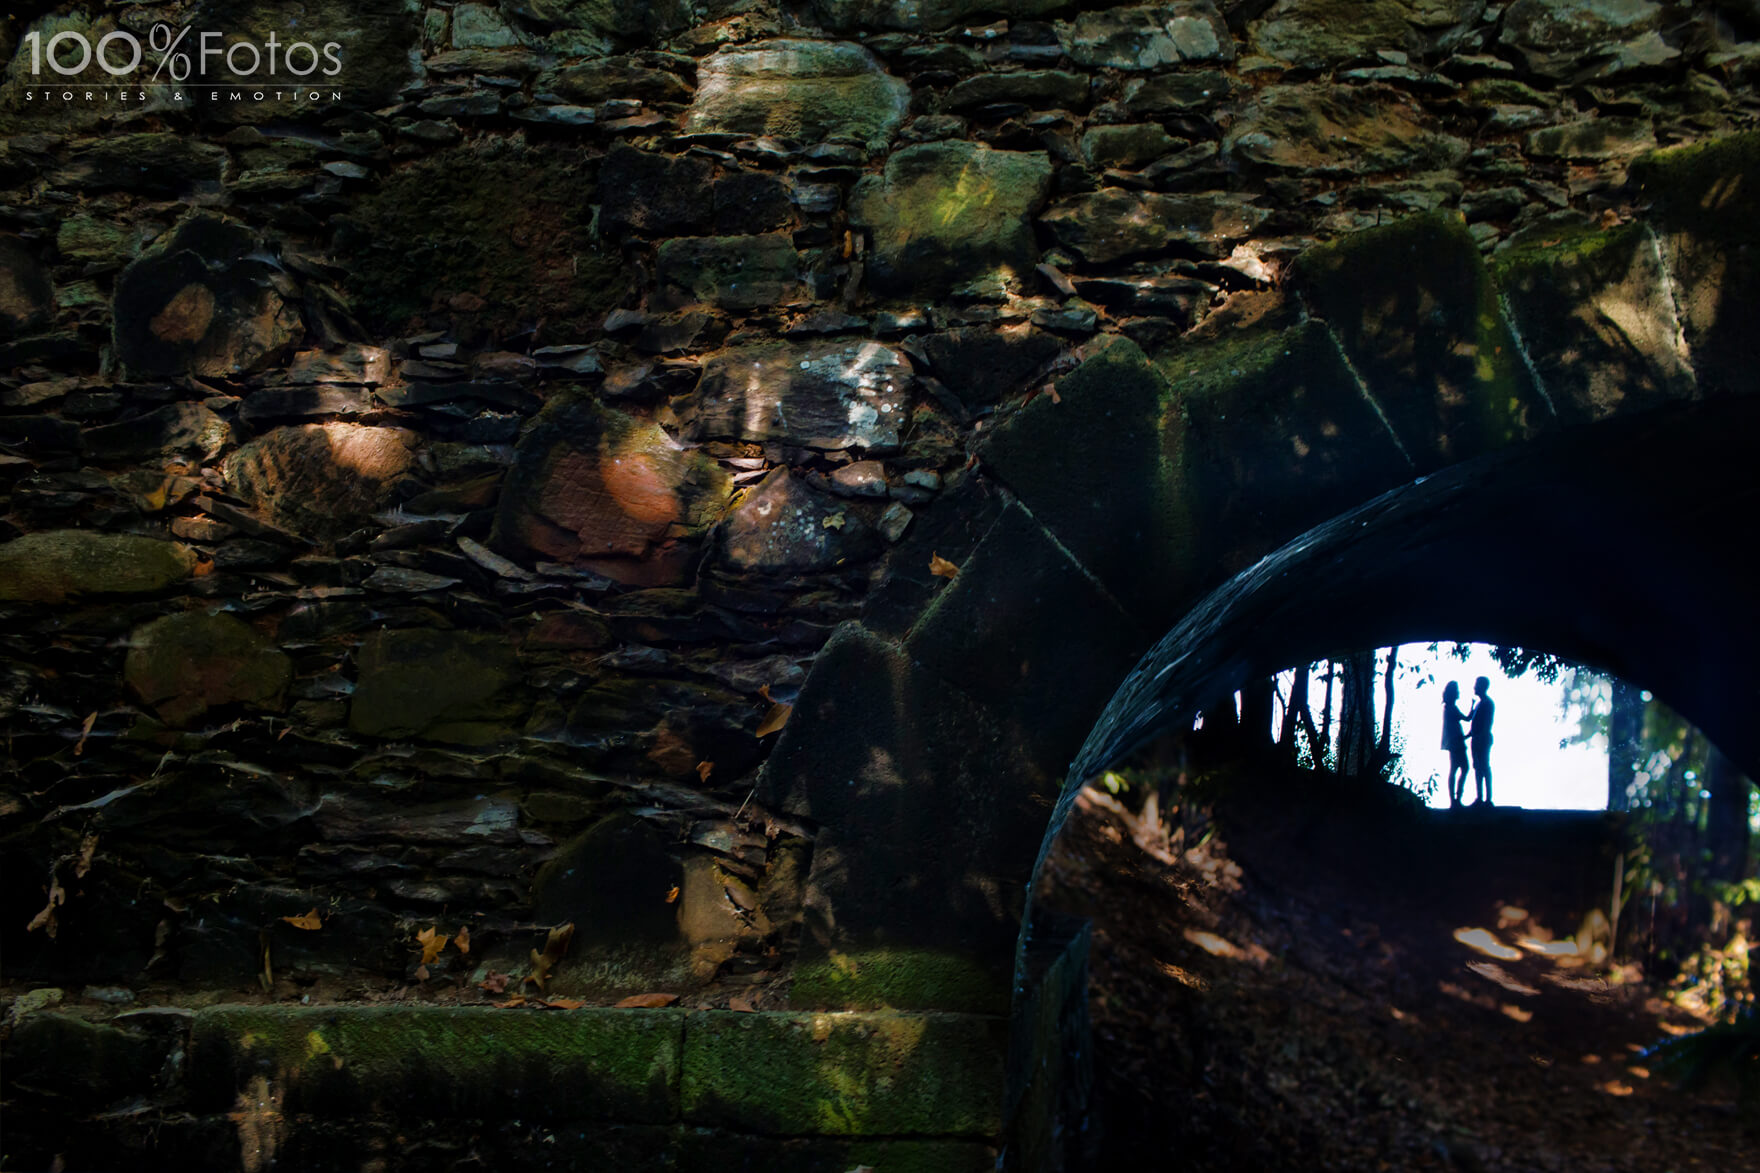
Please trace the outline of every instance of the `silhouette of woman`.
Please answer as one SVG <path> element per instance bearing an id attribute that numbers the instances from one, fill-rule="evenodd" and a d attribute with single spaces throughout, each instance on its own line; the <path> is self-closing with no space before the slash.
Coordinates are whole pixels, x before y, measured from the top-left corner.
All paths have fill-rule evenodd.
<path id="1" fill-rule="evenodd" d="M 1462 726 L 1469 716 L 1458 708 L 1460 692 L 1458 683 L 1451 681 L 1445 686 L 1443 697 L 1443 729 L 1441 746 L 1450 753 L 1448 788 L 1451 809 L 1457 809 L 1461 806 L 1468 769 L 1467 743 Z"/>

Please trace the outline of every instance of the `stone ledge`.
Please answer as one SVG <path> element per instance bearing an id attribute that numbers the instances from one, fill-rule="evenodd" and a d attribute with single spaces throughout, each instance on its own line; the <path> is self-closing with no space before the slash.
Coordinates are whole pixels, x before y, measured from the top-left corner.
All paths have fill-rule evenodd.
<path id="1" fill-rule="evenodd" d="M 278 1114 L 319 1118 L 482 1119 L 513 1117 L 532 1122 L 699 1126 L 774 1137 L 994 1139 L 1000 1132 L 1008 1031 L 1003 1017 L 951 1013 L 690 1011 L 598 1008 L 534 1011 L 493 1007 L 375 1006 L 221 1006 L 198 1011 L 193 1022 L 189 1065 L 190 1107 L 203 1114 L 271 1103 Z"/>

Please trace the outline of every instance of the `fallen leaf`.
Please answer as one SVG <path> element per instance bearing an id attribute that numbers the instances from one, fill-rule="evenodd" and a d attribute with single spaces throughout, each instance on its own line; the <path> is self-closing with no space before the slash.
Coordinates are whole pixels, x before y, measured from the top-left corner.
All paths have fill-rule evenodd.
<path id="1" fill-rule="evenodd" d="M 491 972 L 485 980 L 478 983 L 479 988 L 491 993 L 498 994 L 504 993 L 511 979 L 511 975 L 499 972 Z"/>
<path id="2" fill-rule="evenodd" d="M 754 734 L 757 738 L 761 738 L 779 730 L 786 724 L 792 712 L 792 706 L 780 703 L 774 703 Z"/>
<path id="3" fill-rule="evenodd" d="M 527 975 L 522 984 L 533 984 L 541 991 L 545 989 L 551 970 L 565 955 L 572 939 L 574 926 L 572 922 L 549 931 L 543 952 L 534 949 L 530 951 L 532 972 Z"/>
<path id="4" fill-rule="evenodd" d="M 321 930 L 322 924 L 315 907 L 309 912 L 301 916 L 284 916 L 279 918 L 296 928 L 309 931 Z"/>
<path id="5" fill-rule="evenodd" d="M 679 995 L 670 993 L 648 993 L 629 996 L 614 1004 L 616 1008 L 659 1008 L 669 1006 L 678 1001 Z"/>
<path id="6" fill-rule="evenodd" d="M 1054 405 L 1060 405 L 1062 401 L 1054 384 L 1047 384 L 1045 390 Z"/>
<path id="7" fill-rule="evenodd" d="M 959 572 L 958 566 L 952 562 L 941 557 L 937 554 L 932 554 L 929 566 L 932 575 L 949 579 L 955 578 Z"/>
<path id="8" fill-rule="evenodd" d="M 714 767 L 714 763 L 709 761 L 700 761 L 696 767 L 696 771 L 701 782 L 707 782 Z"/>
<path id="9" fill-rule="evenodd" d="M 417 981 L 425 981 L 429 979 L 431 973 L 425 964 L 418 967 L 414 973 L 414 976 Z"/>
<path id="10" fill-rule="evenodd" d="M 776 703 L 771 694 L 769 684 L 764 684 L 759 691 L 759 695 L 767 702 Z"/>
<path id="11" fill-rule="evenodd" d="M 587 1004 L 583 1001 L 574 999 L 549 999 L 544 1003 L 547 1008 L 569 1010 L 581 1008 Z"/>
<path id="12" fill-rule="evenodd" d="M 755 1012 L 755 1007 L 749 1000 L 743 997 L 737 996 L 730 999 L 728 1008 L 734 1011 L 748 1013 Z"/>
<path id="13" fill-rule="evenodd" d="M 470 937 L 468 926 L 465 926 L 460 929 L 458 934 L 453 938 L 453 942 L 456 946 L 461 954 L 468 954 L 470 950 Z"/>
<path id="14" fill-rule="evenodd" d="M 97 711 L 93 711 L 83 722 L 81 735 L 73 751 L 75 756 L 82 756 L 85 743 L 94 725 L 98 715 Z"/>
<path id="15" fill-rule="evenodd" d="M 54 938 L 58 931 L 56 907 L 65 903 L 66 893 L 56 880 L 52 878 L 46 906 L 29 922 L 26 932 L 44 929 L 48 937 Z"/>
<path id="16" fill-rule="evenodd" d="M 82 838 L 80 852 L 76 860 L 75 871 L 76 878 L 84 878 L 88 873 L 92 865 L 99 836 L 95 833 L 89 833 Z"/>
<path id="17" fill-rule="evenodd" d="M 423 952 L 421 963 L 424 966 L 435 961 L 443 951 L 447 942 L 446 938 L 440 935 L 435 927 L 431 926 L 417 934 L 417 940 L 421 944 Z"/>
<path id="18" fill-rule="evenodd" d="M 828 530 L 841 530 L 845 527 L 847 520 L 845 513 L 840 511 L 822 518 L 822 527 Z"/>
<path id="19" fill-rule="evenodd" d="M 526 1006 L 529 1001 L 524 995 L 518 995 L 505 1001 L 493 1003 L 497 1008 L 516 1008 Z"/>
<path id="20" fill-rule="evenodd" d="M 669 889 L 665 899 L 668 904 L 676 902 L 680 894 L 680 890 L 679 886 L 675 885 Z"/>

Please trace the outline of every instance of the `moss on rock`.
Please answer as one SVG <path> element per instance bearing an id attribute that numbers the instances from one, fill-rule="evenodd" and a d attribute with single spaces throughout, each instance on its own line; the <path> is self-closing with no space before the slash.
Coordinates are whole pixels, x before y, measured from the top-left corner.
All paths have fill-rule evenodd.
<path id="1" fill-rule="evenodd" d="M 957 1014 L 827 1013 L 748 1014 L 707 1010 L 691 1015 L 685 1030 L 681 1098 L 686 1123 L 723 1126 L 777 1135 L 990 1137 L 1000 1133 L 1007 1035 L 1006 1018 Z"/>
<path id="2" fill-rule="evenodd" d="M 991 1012 L 1007 1004 L 1008 992 L 992 969 L 963 954 L 947 950 L 901 947 L 873 947 L 856 950 L 833 950 L 797 961 L 790 993 L 793 1006 L 850 1009 L 936 1010 Z"/>
<path id="3" fill-rule="evenodd" d="M 28 534 L 0 546 L 0 600 L 59 603 L 71 597 L 90 594 L 142 594 L 160 591 L 190 576 L 196 565 L 195 553 L 181 544 L 137 535 L 92 533 L 87 531 L 63 530 Z"/>
<path id="4" fill-rule="evenodd" d="M 190 1077 L 192 1093 L 202 1107 L 229 1110 L 238 1092 L 259 1076 L 282 1095 L 285 1111 L 346 1116 L 376 1106 L 395 1115 L 443 1117 L 448 1115 L 663 1123 L 676 1119 L 683 1015 L 677 1011 L 594 1008 L 540 1013 L 483 1007 L 409 1006 L 218 1006 L 198 1012 L 193 1028 Z"/>

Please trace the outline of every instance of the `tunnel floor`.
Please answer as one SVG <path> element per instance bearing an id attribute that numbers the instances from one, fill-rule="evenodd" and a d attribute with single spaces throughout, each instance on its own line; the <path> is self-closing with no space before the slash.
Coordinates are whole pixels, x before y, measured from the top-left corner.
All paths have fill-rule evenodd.
<path id="1" fill-rule="evenodd" d="M 1084 791 L 1045 868 L 1039 896 L 1053 910 L 1093 918 L 1092 992 L 1096 1080 L 1091 1167 L 1154 1170 L 1725 1170 L 1745 1167 L 1753 1147 L 1730 1088 L 1683 1094 L 1652 1070 L 1643 1048 L 1704 1023 L 1645 976 L 1641 962 L 1595 967 L 1574 948 L 1580 923 L 1546 924 L 1565 914 L 1508 900 L 1520 877 L 1460 865 L 1460 843 L 1473 841 L 1475 818 L 1518 830 L 1568 820 L 1541 812 L 1425 812 L 1388 786 L 1338 796 L 1275 790 L 1267 797 L 1176 808 L 1148 823 L 1102 792 Z"/>

